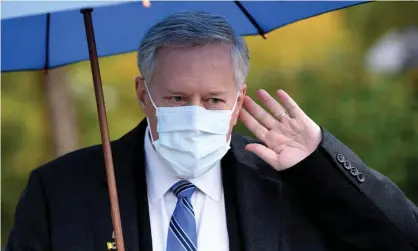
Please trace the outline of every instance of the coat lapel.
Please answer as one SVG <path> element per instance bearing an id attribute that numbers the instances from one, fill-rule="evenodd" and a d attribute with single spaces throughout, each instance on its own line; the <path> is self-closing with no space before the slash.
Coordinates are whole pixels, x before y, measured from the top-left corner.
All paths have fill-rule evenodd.
<path id="1" fill-rule="evenodd" d="M 235 179 L 238 211 L 238 217 L 241 233 L 242 243 L 245 251 L 277 251 L 280 247 L 281 223 L 279 202 L 280 200 L 280 182 L 272 177 L 278 176 L 272 169 L 254 155 L 244 150 L 245 143 L 242 137 L 234 135 L 231 149 L 222 161 L 223 168 L 230 168 L 235 169 Z"/>
<path id="2" fill-rule="evenodd" d="M 148 202 L 145 173 L 144 140 L 145 131 L 147 124 L 145 119 L 133 130 L 118 140 L 112 143 L 112 150 L 118 195 L 120 213 L 126 251 L 135 250 L 147 251 L 152 249 L 152 245 L 148 207 Z M 112 227 L 110 217 L 110 203 L 108 198 L 106 206 L 109 220 L 105 228 Z M 103 175 L 103 182 L 106 192 L 106 197 L 108 189 L 105 170 L 103 165 L 102 177 Z"/>

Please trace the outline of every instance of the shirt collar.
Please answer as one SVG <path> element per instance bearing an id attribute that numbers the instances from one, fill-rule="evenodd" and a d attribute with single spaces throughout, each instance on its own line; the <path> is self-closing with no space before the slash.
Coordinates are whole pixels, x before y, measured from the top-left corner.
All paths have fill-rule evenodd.
<path id="1" fill-rule="evenodd" d="M 146 162 L 146 176 L 149 199 L 152 204 L 154 204 L 161 199 L 174 184 L 180 180 L 170 169 L 164 161 L 157 154 L 152 144 L 148 126 L 145 132 L 144 147 Z M 222 189 L 221 166 L 219 161 L 211 170 L 199 177 L 189 180 L 192 183 L 201 191 L 218 203 L 221 197 Z"/>

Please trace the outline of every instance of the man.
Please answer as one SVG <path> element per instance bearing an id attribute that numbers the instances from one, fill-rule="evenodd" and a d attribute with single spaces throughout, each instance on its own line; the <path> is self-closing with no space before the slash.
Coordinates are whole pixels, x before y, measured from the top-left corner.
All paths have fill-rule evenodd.
<path id="1" fill-rule="evenodd" d="M 295 251 L 344 250 L 387 250 L 406 251 L 418 249 L 418 210 L 393 183 L 377 172 L 368 168 L 356 155 L 324 129 L 311 120 L 285 92 L 279 89 L 276 94 L 279 102 L 263 90 L 258 91 L 257 96 L 270 112 L 266 111 L 246 94 L 245 78 L 248 71 L 248 51 L 244 42 L 221 17 L 199 12 L 184 12 L 170 16 L 156 24 L 145 34 L 139 49 L 138 65 L 143 76 L 136 79 L 136 90 L 138 101 L 147 117 L 139 126 L 112 144 L 123 231 L 126 250 L 201 250 Z M 7 249 L 11 251 L 31 250 L 42 251 L 105 250 L 112 239 L 112 228 L 102 151 L 100 145 L 71 153 L 34 170 L 17 207 L 14 228 L 11 232 Z M 238 118 L 254 133 L 258 141 L 231 133 Z"/>

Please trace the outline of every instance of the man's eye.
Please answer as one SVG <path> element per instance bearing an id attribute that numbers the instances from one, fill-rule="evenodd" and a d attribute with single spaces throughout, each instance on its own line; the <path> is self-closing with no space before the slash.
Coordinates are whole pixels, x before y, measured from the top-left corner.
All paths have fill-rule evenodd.
<path id="1" fill-rule="evenodd" d="M 215 104 L 223 102 L 223 100 L 216 98 L 210 98 L 209 100 L 210 102 Z"/>
<path id="2" fill-rule="evenodd" d="M 165 97 L 166 100 L 171 101 L 177 102 L 181 102 L 185 100 L 182 96 L 169 96 Z"/>
<path id="3" fill-rule="evenodd" d="M 176 102 L 180 102 L 184 101 L 184 98 L 180 96 L 172 96 L 172 99 Z"/>

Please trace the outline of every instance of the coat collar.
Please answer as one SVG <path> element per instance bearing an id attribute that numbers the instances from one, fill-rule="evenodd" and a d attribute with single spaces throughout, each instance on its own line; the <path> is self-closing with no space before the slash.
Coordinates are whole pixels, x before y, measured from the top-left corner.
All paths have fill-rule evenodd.
<path id="1" fill-rule="evenodd" d="M 126 184 L 126 178 L 131 179 L 134 172 L 134 162 L 145 163 L 144 150 L 144 138 L 145 132 L 147 125 L 147 121 L 143 120 L 139 125 L 116 141 L 111 142 L 112 155 L 114 164 L 114 169 L 116 180 L 117 188 L 119 188 Z M 102 181 L 107 185 L 107 179 L 105 166 L 103 166 L 101 177 Z"/>

